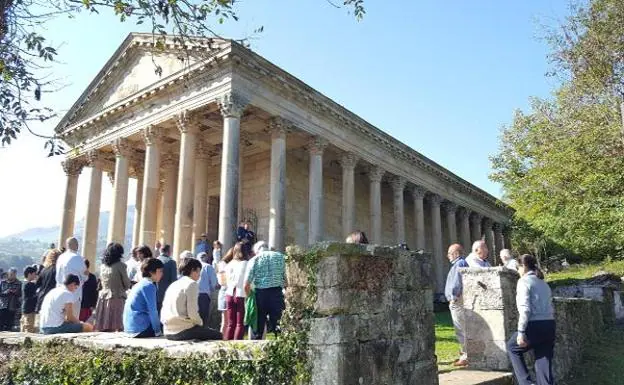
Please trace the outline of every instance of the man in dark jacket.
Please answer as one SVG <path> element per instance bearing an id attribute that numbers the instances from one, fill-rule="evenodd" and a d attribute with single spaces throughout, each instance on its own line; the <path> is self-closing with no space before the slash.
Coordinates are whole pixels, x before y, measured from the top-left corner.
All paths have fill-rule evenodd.
<path id="1" fill-rule="evenodd" d="M 85 259 L 85 265 L 88 272 L 88 278 L 85 282 L 83 286 L 83 295 L 81 303 L 81 309 L 79 319 L 82 322 L 86 322 L 90 318 L 97 303 L 98 297 L 98 284 L 96 276 L 90 272 L 90 264 L 89 260 Z"/>
<path id="2" fill-rule="evenodd" d="M 175 260 L 172 259 L 170 255 L 171 251 L 170 245 L 164 244 L 161 249 L 158 259 L 164 264 L 163 272 L 163 276 L 158 284 L 157 299 L 157 306 L 159 313 L 162 306 L 164 296 L 167 289 L 171 283 L 177 280 L 177 266 Z"/>
<path id="3" fill-rule="evenodd" d="M 8 274 L 7 279 L 0 283 L 0 331 L 12 331 L 15 321 L 16 312 L 20 304 L 20 300 L 22 293 L 22 284 L 17 278 L 17 269 L 13 268 L 10 268 Z"/>

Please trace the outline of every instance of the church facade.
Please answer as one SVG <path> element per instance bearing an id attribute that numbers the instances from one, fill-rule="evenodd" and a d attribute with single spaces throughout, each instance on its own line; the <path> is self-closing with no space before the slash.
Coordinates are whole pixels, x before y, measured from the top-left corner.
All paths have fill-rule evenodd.
<path id="1" fill-rule="evenodd" d="M 164 49 L 154 51 L 152 34 L 130 34 L 58 125 L 55 131 L 71 149 L 63 162 L 67 183 L 60 239 L 73 235 L 78 177 L 84 167 L 92 168 L 82 254 L 94 261 L 99 217 L 103 172 L 113 185 L 113 199 L 107 240 L 124 243 L 129 178 L 137 178 L 136 211 L 132 243 L 153 246 L 157 240 L 172 245 L 176 258 L 182 250 L 193 248 L 196 239 L 205 232 L 210 240 L 219 239 L 226 249 L 233 244 L 236 227 L 241 220 L 250 220 L 259 238 L 280 250 L 289 244 L 308 244 L 323 240 L 342 240 L 355 229 L 365 231 L 371 243 L 392 244 L 407 243 L 411 249 L 425 249 L 433 253 L 439 294 L 442 290 L 447 266 L 446 249 L 450 243 L 461 242 L 467 249 L 474 240 L 485 238 L 493 256 L 508 243 L 505 232 L 513 211 L 484 191 L 457 176 L 362 119 L 293 76 L 236 42 L 221 40 L 194 40 L 185 42 L 185 49 L 171 37 L 164 42 Z"/>

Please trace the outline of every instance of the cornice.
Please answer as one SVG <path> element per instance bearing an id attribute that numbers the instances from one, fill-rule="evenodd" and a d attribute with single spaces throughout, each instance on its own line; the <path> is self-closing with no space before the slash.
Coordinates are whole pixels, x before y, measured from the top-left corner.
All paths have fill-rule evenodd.
<path id="1" fill-rule="evenodd" d="M 459 190 L 468 194 L 489 205 L 495 206 L 512 216 L 513 210 L 498 199 L 448 170 L 396 139 L 367 122 L 358 116 L 257 54 L 233 42 L 232 47 L 231 59 L 239 66 L 234 69 L 242 69 L 250 72 L 257 79 L 277 90 L 283 95 L 325 118 L 329 118 L 335 122 L 336 126 L 353 131 L 359 135 L 363 135 L 385 148 L 393 157 L 405 160 L 435 176 L 446 181 Z"/>

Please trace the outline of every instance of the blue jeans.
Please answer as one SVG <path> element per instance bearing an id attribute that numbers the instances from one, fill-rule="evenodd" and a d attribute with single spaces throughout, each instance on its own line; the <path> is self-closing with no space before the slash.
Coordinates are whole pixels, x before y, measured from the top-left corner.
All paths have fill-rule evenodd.
<path id="1" fill-rule="evenodd" d="M 516 343 L 518 333 L 514 333 L 507 344 L 507 353 L 512 364 L 515 376 L 519 385 L 529 385 L 533 383 L 528 372 L 524 357 L 524 353 L 534 349 L 535 359 L 536 385 L 552 385 L 554 382 L 552 371 L 552 363 L 555 339 L 555 320 L 545 320 L 543 321 L 530 321 L 525 332 L 526 337 L 529 346 L 521 347 Z"/>
<path id="2" fill-rule="evenodd" d="M 53 327 L 41 327 L 41 334 L 52 334 L 73 333 L 80 333 L 84 330 L 81 323 L 73 323 L 65 322 L 59 326 Z"/>
<path id="3" fill-rule="evenodd" d="M 281 287 L 272 287 L 274 288 L 259 289 L 255 289 L 257 312 L 257 334 L 252 332 L 252 339 L 257 340 L 263 339 L 262 338 L 266 324 L 267 326 L 267 331 L 277 334 L 279 331 L 279 321 L 285 306 L 283 293 Z M 267 323 L 267 317 L 268 319 L 268 326 Z"/>

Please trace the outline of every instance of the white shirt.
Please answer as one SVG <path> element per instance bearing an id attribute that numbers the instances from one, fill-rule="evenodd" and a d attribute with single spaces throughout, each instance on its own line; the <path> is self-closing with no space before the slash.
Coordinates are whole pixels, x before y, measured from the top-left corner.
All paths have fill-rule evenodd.
<path id="1" fill-rule="evenodd" d="M 65 321 L 65 305 L 74 302 L 74 293 L 71 292 L 64 286 L 53 288 L 44 298 L 41 309 L 39 313 L 40 323 L 40 327 L 57 327 L 62 325 Z"/>
<path id="2" fill-rule="evenodd" d="M 240 298 L 244 298 L 246 297 L 244 289 L 245 276 L 246 274 L 247 261 L 233 260 L 227 264 L 226 269 L 227 284 L 226 295 L 235 296 Z"/>
<path id="3" fill-rule="evenodd" d="M 505 266 L 506 268 L 518 271 L 518 264 L 516 260 L 516 259 L 513 258 L 511 259 L 505 263 Z"/>
<path id="4" fill-rule="evenodd" d="M 78 276 L 80 281 L 80 284 L 77 290 L 73 293 L 74 299 L 73 311 L 76 318 L 79 318 L 80 309 L 80 305 L 82 298 L 82 289 L 84 282 L 88 279 L 88 275 L 85 275 L 86 266 L 83 258 L 76 252 L 69 250 L 59 256 L 56 266 L 56 277 L 57 287 L 64 287 L 63 282 L 68 274 L 72 274 Z"/>
<path id="5" fill-rule="evenodd" d="M 469 266 L 469 267 L 473 267 L 482 268 L 491 267 L 491 266 L 487 260 L 483 260 L 476 254 L 472 253 L 465 259 Z"/>
<path id="6" fill-rule="evenodd" d="M 203 322 L 199 314 L 198 306 L 199 286 L 197 282 L 187 276 L 182 276 L 181 278 L 173 282 L 166 290 L 162 306 L 160 319 L 164 327 L 164 335 L 177 334 L 196 325 L 202 326 Z"/>
<path id="7" fill-rule="evenodd" d="M 141 263 L 133 258 L 131 257 L 125 262 L 127 267 L 127 272 L 129 279 L 133 282 L 139 282 L 142 278 L 141 267 Z"/>

